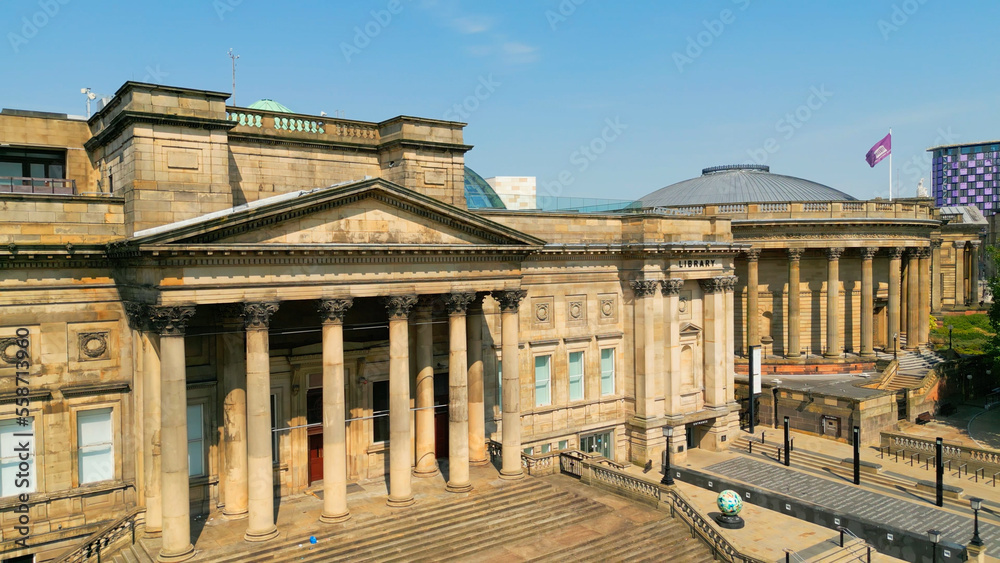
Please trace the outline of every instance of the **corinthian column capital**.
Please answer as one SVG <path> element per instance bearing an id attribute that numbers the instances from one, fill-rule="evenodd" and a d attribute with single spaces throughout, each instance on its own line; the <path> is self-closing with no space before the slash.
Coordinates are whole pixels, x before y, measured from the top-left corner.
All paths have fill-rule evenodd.
<path id="1" fill-rule="evenodd" d="M 262 329 L 268 329 L 270 318 L 279 309 L 279 304 L 275 302 L 258 302 L 256 303 L 243 303 L 243 312 L 244 326 L 247 330 Z"/>
<path id="2" fill-rule="evenodd" d="M 353 299 L 349 297 L 347 298 L 325 299 L 320 300 L 318 310 L 322 323 L 343 323 L 346 314 L 353 304 Z"/>

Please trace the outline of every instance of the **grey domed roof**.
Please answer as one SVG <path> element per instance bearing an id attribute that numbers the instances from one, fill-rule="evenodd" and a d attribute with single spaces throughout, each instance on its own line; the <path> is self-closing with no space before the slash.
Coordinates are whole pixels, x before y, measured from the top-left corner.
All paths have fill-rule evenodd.
<path id="1" fill-rule="evenodd" d="M 827 186 L 800 178 L 769 173 L 769 166 L 753 165 L 728 165 L 702 169 L 702 176 L 673 184 L 642 197 L 640 201 L 643 208 L 711 204 L 781 202 L 796 201 L 835 201 L 856 200 L 852 196 Z"/>

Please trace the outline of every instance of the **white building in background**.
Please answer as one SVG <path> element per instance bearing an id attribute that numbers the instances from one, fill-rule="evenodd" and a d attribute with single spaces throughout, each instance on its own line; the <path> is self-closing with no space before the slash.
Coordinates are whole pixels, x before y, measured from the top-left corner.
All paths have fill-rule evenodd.
<path id="1" fill-rule="evenodd" d="M 509 210 L 536 209 L 536 177 L 504 176 L 500 176 L 485 179 L 498 195 Z"/>

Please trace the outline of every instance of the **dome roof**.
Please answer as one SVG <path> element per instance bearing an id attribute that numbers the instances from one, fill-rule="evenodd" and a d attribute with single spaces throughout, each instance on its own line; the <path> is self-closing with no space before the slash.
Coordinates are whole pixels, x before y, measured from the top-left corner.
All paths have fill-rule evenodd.
<path id="1" fill-rule="evenodd" d="M 264 111 L 283 113 L 294 113 L 292 110 L 281 104 L 270 99 L 262 99 L 255 102 L 248 107 L 248 109 L 256 109 Z"/>
<path id="2" fill-rule="evenodd" d="M 506 206 L 490 185 L 477 173 L 467 166 L 464 169 L 464 183 L 465 195 L 468 209 L 506 209 Z"/>
<path id="3" fill-rule="evenodd" d="M 727 165 L 702 169 L 702 176 L 682 181 L 660 189 L 640 198 L 643 208 L 711 204 L 744 203 L 772 203 L 794 201 L 835 201 L 856 200 L 852 196 L 822 184 L 799 178 L 769 173 L 769 166 L 753 165 Z"/>

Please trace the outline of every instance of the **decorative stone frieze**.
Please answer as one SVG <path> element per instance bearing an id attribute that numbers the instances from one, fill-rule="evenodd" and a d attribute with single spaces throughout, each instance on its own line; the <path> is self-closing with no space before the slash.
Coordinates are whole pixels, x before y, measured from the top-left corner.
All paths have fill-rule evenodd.
<path id="1" fill-rule="evenodd" d="M 163 336 L 183 336 L 185 332 L 188 320 L 195 314 L 196 310 L 194 306 L 169 306 L 165 307 L 149 307 L 150 321 L 155 330 Z"/>
<path id="2" fill-rule="evenodd" d="M 323 323 L 343 323 L 346 314 L 353 304 L 353 299 L 349 297 L 347 298 L 326 299 L 320 300 L 318 310 Z"/>
<path id="3" fill-rule="evenodd" d="M 413 295 L 400 295 L 398 296 L 387 296 L 383 297 L 383 303 L 391 320 L 400 320 L 408 318 L 410 312 L 417 302 L 417 296 Z"/>
<path id="4" fill-rule="evenodd" d="M 243 313 L 244 325 L 247 330 L 262 329 L 267 329 L 271 316 L 279 309 L 279 304 L 274 302 L 261 302 L 257 303 L 243 303 Z"/>

